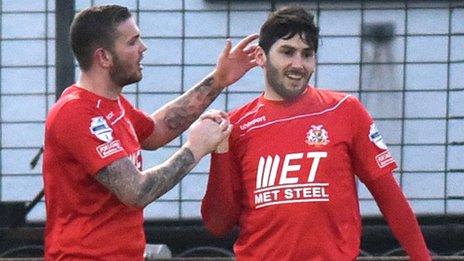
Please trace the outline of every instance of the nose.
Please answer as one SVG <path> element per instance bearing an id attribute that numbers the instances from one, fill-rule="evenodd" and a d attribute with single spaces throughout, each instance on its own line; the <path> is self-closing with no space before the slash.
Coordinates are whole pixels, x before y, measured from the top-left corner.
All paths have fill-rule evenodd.
<path id="1" fill-rule="evenodd" d="M 292 61 L 292 67 L 297 68 L 302 68 L 304 67 L 305 59 L 305 58 L 301 56 L 303 55 L 297 54 L 298 55 L 294 55 Z"/>
<path id="2" fill-rule="evenodd" d="M 141 52 L 140 50 L 141 53 L 145 52 L 148 48 L 147 47 L 142 40 L 140 40 L 141 44 Z"/>

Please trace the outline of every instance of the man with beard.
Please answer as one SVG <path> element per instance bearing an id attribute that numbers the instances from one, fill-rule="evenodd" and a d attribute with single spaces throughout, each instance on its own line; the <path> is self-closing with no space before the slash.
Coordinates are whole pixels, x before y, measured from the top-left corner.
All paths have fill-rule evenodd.
<path id="1" fill-rule="evenodd" d="M 228 41 L 214 71 L 187 92 L 150 115 L 146 114 L 133 106 L 121 93 L 124 86 L 140 81 L 142 77 L 141 61 L 147 48 L 142 41 L 138 27 L 127 8 L 115 5 L 90 7 L 77 14 L 71 26 L 71 46 L 81 70 L 80 78 L 75 84 L 67 88 L 50 111 L 46 121 L 44 163 L 43 167 L 47 216 L 45 238 L 45 260 L 142 260 L 146 241 L 143 228 L 143 207 L 160 197 L 178 183 L 199 161 L 202 157 L 215 149 L 219 143 L 230 134 L 231 128 L 225 112 L 211 111 L 203 115 L 192 127 L 186 142 L 178 151 L 162 164 L 142 171 L 141 149 L 156 149 L 168 143 L 189 127 L 225 87 L 235 82 L 256 64 L 253 54 L 256 46 L 248 46 L 258 35 L 252 35 L 244 39 L 233 49 Z"/>
<path id="2" fill-rule="evenodd" d="M 256 60 L 264 70 L 265 89 L 261 96 L 230 113 L 230 121 L 235 126 L 227 142 L 221 143 L 217 151 L 213 153 L 207 191 L 202 203 L 202 214 L 205 225 L 214 235 L 223 235 L 237 225 L 239 229 L 239 236 L 233 247 L 238 260 L 356 260 L 360 250 L 361 220 L 356 185 L 356 177 L 366 184 L 400 243 L 412 260 L 430 260 L 429 253 L 414 215 L 392 174 L 396 165 L 367 111 L 356 98 L 349 95 L 315 88 L 307 85 L 315 68 L 318 43 L 318 29 L 313 22 L 313 16 L 301 8 L 291 7 L 272 12 L 261 28 Z"/>

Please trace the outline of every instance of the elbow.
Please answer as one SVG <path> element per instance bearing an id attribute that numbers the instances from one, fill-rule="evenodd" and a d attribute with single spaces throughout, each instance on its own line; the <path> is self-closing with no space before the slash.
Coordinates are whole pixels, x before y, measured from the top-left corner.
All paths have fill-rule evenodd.
<path id="1" fill-rule="evenodd" d="M 220 215 L 211 215 L 208 213 L 203 209 L 202 210 L 202 215 L 203 223 L 207 231 L 211 234 L 217 237 L 223 237 L 229 233 L 233 228 L 236 224 L 235 219 L 230 219 L 230 215 L 229 217 Z"/>
<path id="2" fill-rule="evenodd" d="M 233 229 L 234 225 L 232 224 L 227 224 L 224 222 L 218 222 L 217 220 L 213 222 L 205 220 L 204 221 L 205 227 L 209 233 L 216 237 L 223 237 L 225 236 Z"/>
<path id="3" fill-rule="evenodd" d="M 130 191 L 130 194 L 128 190 L 124 195 L 119 195 L 118 197 L 119 199 L 124 205 L 135 208 L 143 208 L 152 202 L 148 200 L 148 192 L 145 190 L 149 188 L 144 189 L 143 183 L 140 183 L 140 186 L 134 186 L 134 189 Z"/>
<path id="4" fill-rule="evenodd" d="M 133 196 L 122 198 L 123 197 L 119 197 L 119 200 L 125 205 L 132 208 L 138 208 L 142 209 L 148 204 L 142 201 L 140 197 L 137 195 L 133 195 Z"/>

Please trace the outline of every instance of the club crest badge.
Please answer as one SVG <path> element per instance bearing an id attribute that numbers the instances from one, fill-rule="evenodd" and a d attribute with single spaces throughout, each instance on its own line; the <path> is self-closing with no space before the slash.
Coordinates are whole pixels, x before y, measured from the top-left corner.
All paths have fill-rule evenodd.
<path id="1" fill-rule="evenodd" d="M 113 131 L 109 126 L 104 118 L 105 117 L 100 116 L 92 118 L 91 123 L 89 128 L 92 134 L 93 134 L 99 139 L 107 143 L 111 142 L 113 140 L 112 133 Z"/>
<path id="2" fill-rule="evenodd" d="M 306 134 L 306 143 L 309 145 L 318 146 L 322 146 L 326 145 L 330 142 L 328 132 L 324 129 L 323 125 L 311 125 L 311 127 Z"/>
<path id="3" fill-rule="evenodd" d="M 374 143 L 375 145 L 381 149 L 382 149 L 386 150 L 387 148 L 386 144 L 385 144 L 381 135 L 374 123 L 373 122 L 370 126 L 369 137 L 370 141 Z"/>

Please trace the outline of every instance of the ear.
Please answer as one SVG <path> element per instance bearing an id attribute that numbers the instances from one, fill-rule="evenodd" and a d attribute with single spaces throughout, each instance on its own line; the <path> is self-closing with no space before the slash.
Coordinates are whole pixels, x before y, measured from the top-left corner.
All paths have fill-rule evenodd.
<path id="1" fill-rule="evenodd" d="M 102 67 L 106 68 L 111 66 L 112 64 L 112 60 L 113 58 L 111 52 L 103 48 L 99 48 L 95 50 L 94 55 L 95 63 Z"/>
<path id="2" fill-rule="evenodd" d="M 258 66 L 263 67 L 265 65 L 266 61 L 267 58 L 265 53 L 263 49 L 259 46 L 258 46 L 255 52 L 255 58 L 258 65 Z"/>

